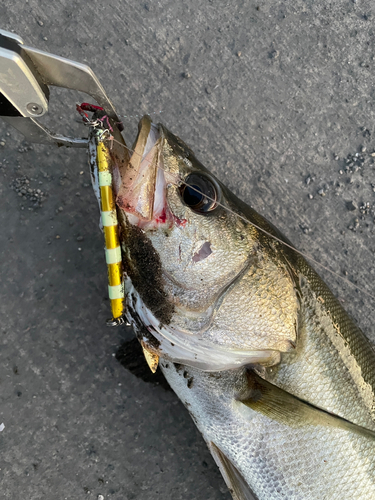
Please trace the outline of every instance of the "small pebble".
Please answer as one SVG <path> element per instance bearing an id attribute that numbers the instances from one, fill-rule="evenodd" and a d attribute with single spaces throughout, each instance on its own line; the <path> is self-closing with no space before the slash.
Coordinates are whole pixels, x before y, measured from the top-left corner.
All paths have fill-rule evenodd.
<path id="1" fill-rule="evenodd" d="M 275 50 L 274 50 L 270 52 L 269 57 L 272 59 L 277 59 L 279 56 L 279 51 Z"/>
<path id="2" fill-rule="evenodd" d="M 40 25 L 38 26 L 43 26 L 44 25 L 43 21 L 39 20 L 36 22 Z"/>
<path id="3" fill-rule="evenodd" d="M 56 235 L 55 239 L 56 237 L 56 239 L 60 239 L 60 235 Z"/>
<path id="4" fill-rule="evenodd" d="M 318 189 L 318 194 L 323 197 L 324 195 L 325 197 L 326 192 L 325 194 L 324 189 L 320 189 L 319 191 Z"/>
<path id="5" fill-rule="evenodd" d="M 362 215 L 368 215 L 370 212 L 370 203 L 368 202 L 364 202 L 360 205 L 359 209 Z"/>
<path id="6" fill-rule="evenodd" d="M 348 230 L 349 229 L 353 231 L 356 232 L 356 231 L 359 226 L 359 221 L 357 217 L 354 221 L 354 223 L 348 226 Z"/>
<path id="7" fill-rule="evenodd" d="M 104 500 L 104 496 L 100 494 L 99 494 L 97 498 L 97 500 Z"/>
<path id="8" fill-rule="evenodd" d="M 84 237 L 83 239 L 83 236 L 79 236 L 75 239 L 78 241 L 83 241 Z"/>

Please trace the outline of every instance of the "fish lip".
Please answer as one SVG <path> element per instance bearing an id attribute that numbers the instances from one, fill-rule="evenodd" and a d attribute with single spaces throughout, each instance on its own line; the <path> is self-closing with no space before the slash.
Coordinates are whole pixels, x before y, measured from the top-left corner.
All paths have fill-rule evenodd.
<path id="1" fill-rule="evenodd" d="M 138 133 L 132 149 L 132 154 L 129 160 L 120 171 L 121 182 L 117 190 L 116 205 L 127 214 L 130 223 L 143 227 L 150 223 L 165 223 L 167 218 L 166 183 L 163 168 L 159 165 L 162 161 L 161 154 L 161 146 L 163 139 L 163 133 L 160 125 L 153 124 L 150 117 L 146 115 L 140 120 L 138 127 Z"/>

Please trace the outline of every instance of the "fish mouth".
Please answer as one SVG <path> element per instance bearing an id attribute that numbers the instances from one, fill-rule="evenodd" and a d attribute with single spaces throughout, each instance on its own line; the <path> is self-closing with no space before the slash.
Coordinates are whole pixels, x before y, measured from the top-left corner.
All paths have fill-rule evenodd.
<path id="1" fill-rule="evenodd" d="M 152 122 L 150 117 L 146 115 L 140 121 L 138 127 L 138 134 L 132 149 L 129 162 L 120 169 L 121 182 L 117 190 L 116 205 L 126 212 L 129 222 L 142 228 L 148 228 L 167 223 L 169 218 L 166 196 L 166 181 L 162 161 L 161 146 L 163 139 L 160 127 Z"/>

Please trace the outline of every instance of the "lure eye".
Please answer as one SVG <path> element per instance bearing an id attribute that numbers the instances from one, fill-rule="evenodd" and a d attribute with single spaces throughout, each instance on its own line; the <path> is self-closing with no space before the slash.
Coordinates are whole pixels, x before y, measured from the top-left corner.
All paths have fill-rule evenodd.
<path id="1" fill-rule="evenodd" d="M 185 205 L 197 213 L 206 213 L 214 210 L 217 206 L 219 194 L 218 186 L 210 179 L 204 175 L 196 173 L 192 173 L 185 178 L 184 182 L 180 187 L 180 195 Z"/>

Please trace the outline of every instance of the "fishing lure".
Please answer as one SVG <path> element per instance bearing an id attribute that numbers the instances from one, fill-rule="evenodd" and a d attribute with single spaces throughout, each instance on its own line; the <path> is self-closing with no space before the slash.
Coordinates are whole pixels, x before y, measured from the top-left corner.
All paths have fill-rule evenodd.
<path id="1" fill-rule="evenodd" d="M 112 318 L 107 321 L 107 326 L 117 326 L 124 323 L 125 292 L 124 287 L 122 257 L 119 235 L 119 229 L 117 211 L 115 200 L 115 194 L 113 190 L 113 166 L 114 162 L 111 153 L 114 138 L 112 134 L 114 130 L 110 122 L 110 118 L 104 113 L 104 109 L 98 106 L 84 103 L 77 105 L 77 110 L 83 118 L 84 123 L 90 127 L 88 147 L 90 154 L 90 170 L 93 188 L 98 200 L 105 243 L 105 253 L 108 276 L 108 292 L 111 305 Z M 90 120 L 87 111 L 95 113 L 95 119 Z M 122 125 L 120 121 L 116 126 L 120 131 Z"/>

